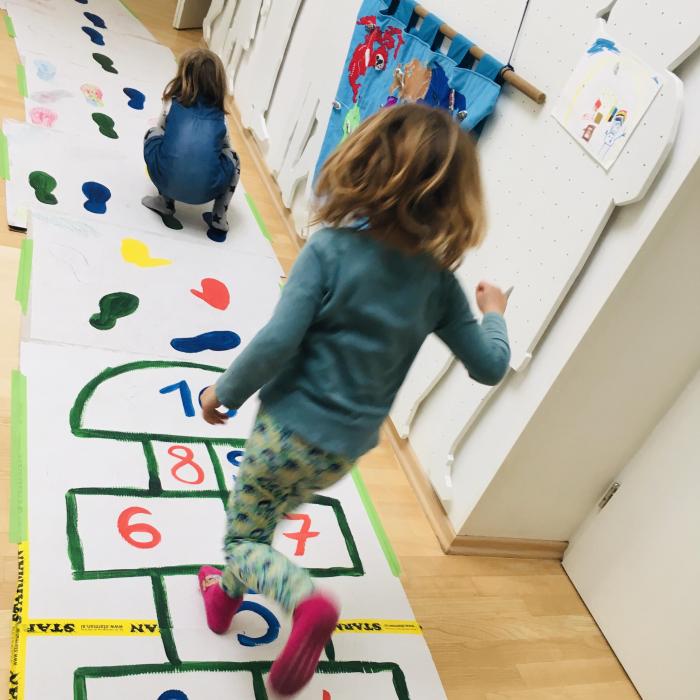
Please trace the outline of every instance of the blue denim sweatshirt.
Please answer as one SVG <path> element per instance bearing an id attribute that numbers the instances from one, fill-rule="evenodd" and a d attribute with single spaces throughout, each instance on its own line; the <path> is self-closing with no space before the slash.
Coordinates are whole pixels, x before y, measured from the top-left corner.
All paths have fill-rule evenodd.
<path id="1" fill-rule="evenodd" d="M 491 385 L 498 383 L 508 370 L 510 352 L 505 321 L 499 313 L 486 313 L 480 324 L 474 316 L 462 288 L 452 272 L 441 268 L 427 255 L 408 256 L 354 229 L 327 229 L 316 233 L 300 253 L 272 318 L 215 384 L 217 397 L 227 408 L 237 408 L 262 387 L 260 394 L 262 404 L 275 420 L 321 449 L 355 459 L 377 444 L 380 427 L 388 414 L 395 397 L 425 338 L 434 331 L 461 361 L 475 381 Z"/>

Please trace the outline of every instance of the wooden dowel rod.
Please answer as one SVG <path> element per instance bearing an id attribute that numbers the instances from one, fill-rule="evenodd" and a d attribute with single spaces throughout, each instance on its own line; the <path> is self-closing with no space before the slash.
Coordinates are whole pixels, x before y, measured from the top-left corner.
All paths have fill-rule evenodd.
<path id="1" fill-rule="evenodd" d="M 513 70 L 507 69 L 502 72 L 501 76 L 503 81 L 508 83 L 534 101 L 539 104 L 543 104 L 546 99 L 546 94 L 530 83 Z M 458 32 L 445 23 L 440 26 L 440 33 L 451 39 L 458 35 Z M 478 60 L 482 58 L 487 52 L 475 45 L 470 48 L 470 54 Z M 421 17 L 425 17 L 430 13 L 427 9 L 421 5 L 416 5 L 415 10 L 416 14 Z"/>

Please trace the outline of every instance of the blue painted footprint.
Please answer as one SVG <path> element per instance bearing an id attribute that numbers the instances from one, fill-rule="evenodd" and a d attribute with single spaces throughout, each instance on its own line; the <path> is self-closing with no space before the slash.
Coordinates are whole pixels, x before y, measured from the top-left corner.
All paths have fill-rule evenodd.
<path id="1" fill-rule="evenodd" d="M 123 89 L 124 94 L 129 98 L 128 105 L 131 108 L 137 110 L 143 110 L 146 98 L 144 94 L 138 90 L 134 88 L 127 87 Z"/>
<path id="2" fill-rule="evenodd" d="M 84 26 L 81 28 L 84 33 L 88 35 L 92 43 L 102 46 L 106 45 L 105 44 L 104 38 L 100 32 L 93 28 Z"/>
<path id="3" fill-rule="evenodd" d="M 97 182 L 89 181 L 82 184 L 82 191 L 87 199 L 83 205 L 86 210 L 96 214 L 105 214 L 107 209 L 106 203 L 111 197 L 111 191 L 105 186 Z"/>
<path id="4" fill-rule="evenodd" d="M 198 353 L 206 350 L 219 351 L 224 351 L 232 349 L 236 347 L 240 344 L 241 340 L 240 336 L 232 331 L 211 331 L 193 337 L 181 338 L 176 338 L 170 341 L 170 345 L 177 351 L 188 353 Z"/>
<path id="5" fill-rule="evenodd" d="M 100 16 L 87 11 L 83 13 L 86 18 L 96 27 L 103 29 L 108 29 L 104 21 Z"/>
<path id="6" fill-rule="evenodd" d="M 175 689 L 164 691 L 156 700 L 189 700 L 187 695 L 183 691 Z"/>

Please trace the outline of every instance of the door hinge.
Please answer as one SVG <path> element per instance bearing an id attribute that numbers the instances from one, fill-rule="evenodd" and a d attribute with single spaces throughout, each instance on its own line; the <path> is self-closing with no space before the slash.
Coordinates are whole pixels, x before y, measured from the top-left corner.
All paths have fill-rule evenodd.
<path id="1" fill-rule="evenodd" d="M 598 504 L 598 508 L 602 510 L 609 502 L 619 489 L 621 485 L 620 482 L 614 481 L 609 487 L 601 499 Z"/>

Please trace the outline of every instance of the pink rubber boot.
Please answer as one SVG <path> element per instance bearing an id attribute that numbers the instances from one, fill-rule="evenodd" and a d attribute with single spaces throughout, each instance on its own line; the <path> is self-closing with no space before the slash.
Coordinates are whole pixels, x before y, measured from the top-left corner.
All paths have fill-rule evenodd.
<path id="1" fill-rule="evenodd" d="M 204 600 L 207 622 L 210 629 L 217 634 L 223 634 L 228 631 L 233 617 L 238 610 L 243 599 L 243 597 L 231 598 L 225 593 L 220 584 L 222 572 L 214 567 L 205 566 L 200 569 L 198 576 L 200 590 Z"/>
<path id="2" fill-rule="evenodd" d="M 339 617 L 339 608 L 329 597 L 321 593 L 315 593 L 299 603 L 293 614 L 293 624 L 290 636 L 283 650 L 272 665 L 269 676 L 269 685 L 274 692 L 283 697 L 293 695 L 303 688 L 311 679 L 315 671 L 324 648 L 336 627 Z"/>

